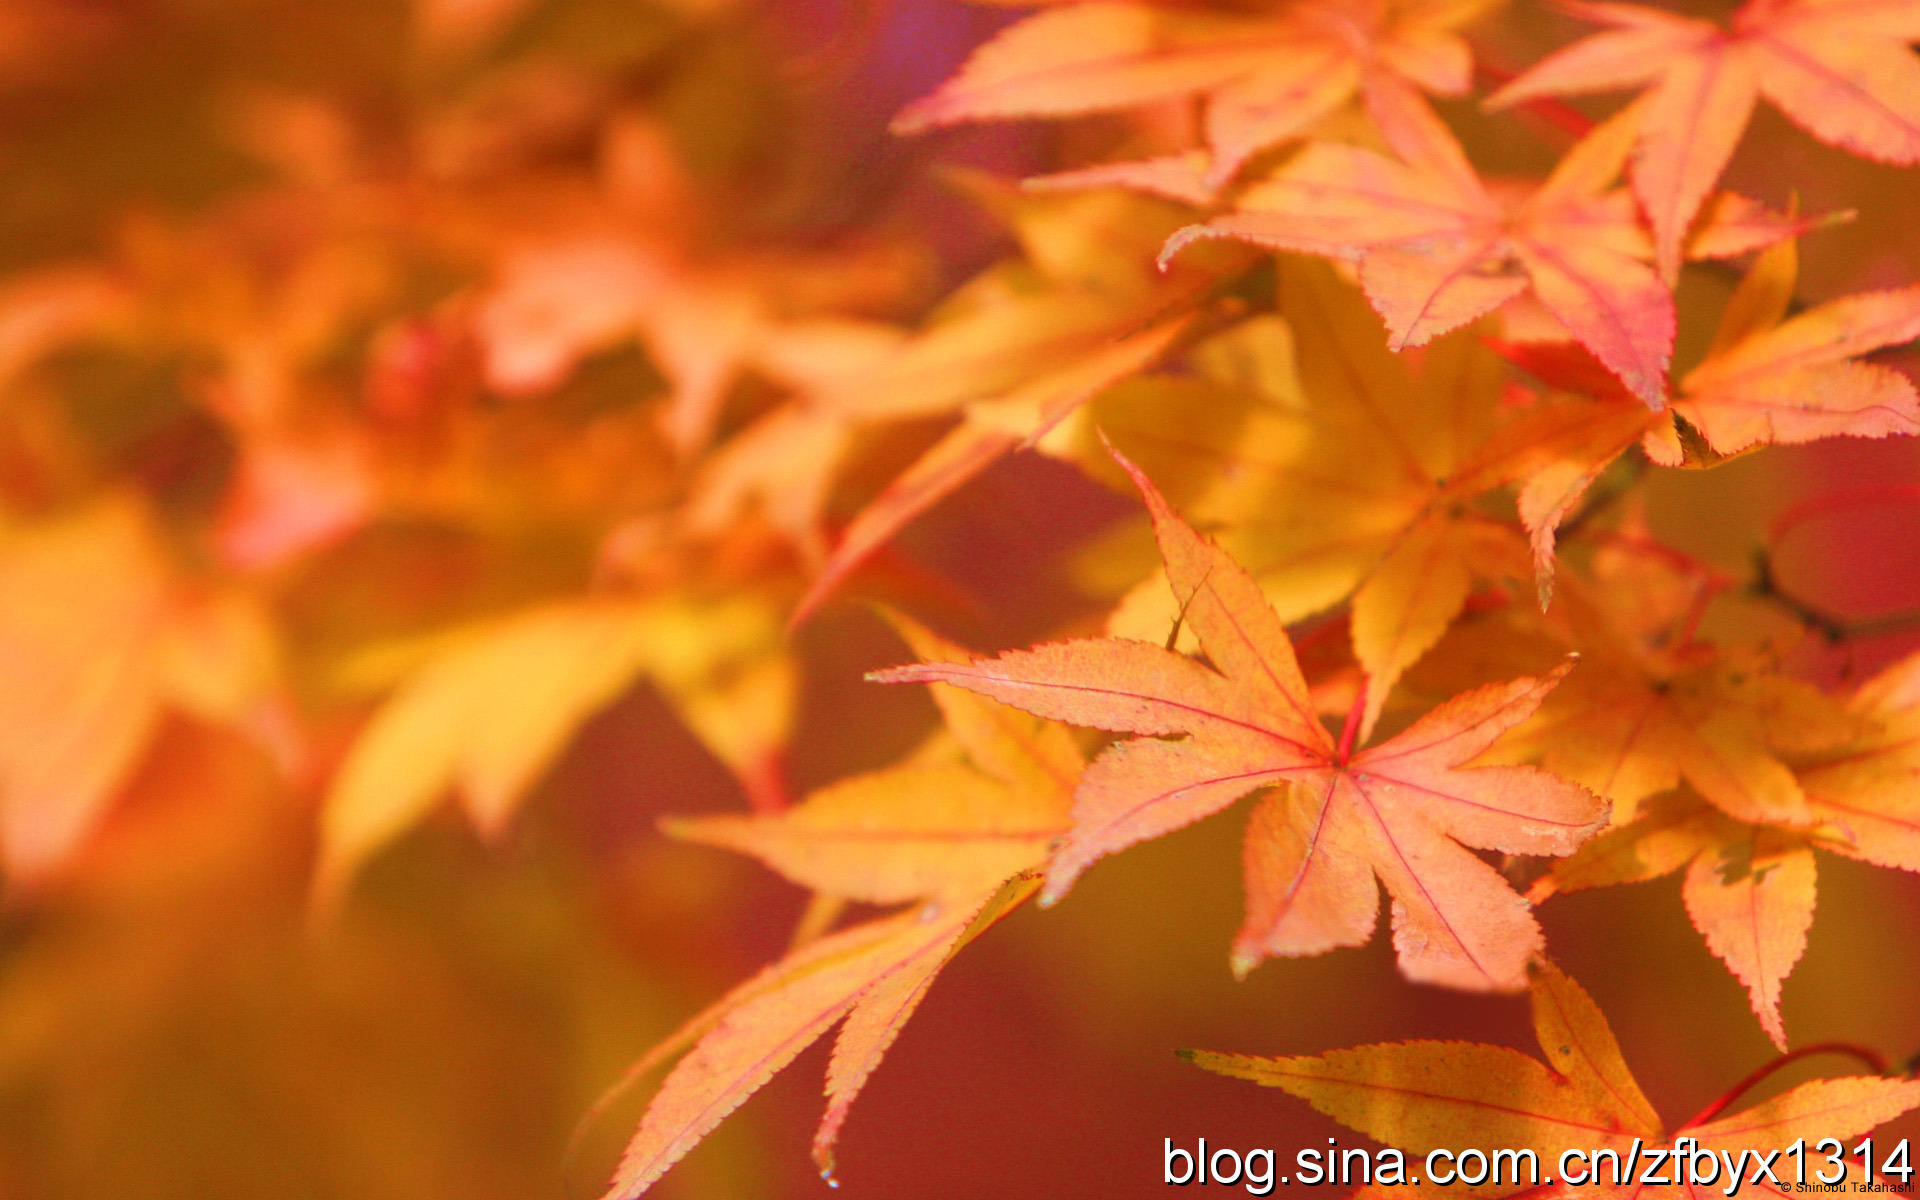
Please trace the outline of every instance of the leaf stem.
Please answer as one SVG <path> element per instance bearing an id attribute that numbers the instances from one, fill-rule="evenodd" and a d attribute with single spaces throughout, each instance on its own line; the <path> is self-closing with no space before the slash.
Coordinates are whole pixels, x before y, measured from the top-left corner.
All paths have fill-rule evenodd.
<path id="1" fill-rule="evenodd" d="M 1558 97 L 1538 96 L 1521 102 L 1515 106 L 1578 140 L 1590 133 L 1597 123 L 1592 118 Z M 1476 75 L 1497 89 L 1517 78 L 1519 73 L 1492 60 L 1485 46 L 1475 44 L 1473 57 Z"/>
<path id="2" fill-rule="evenodd" d="M 1871 1048 L 1845 1042 L 1826 1042 L 1808 1045 L 1781 1055 L 1751 1073 L 1685 1123 L 1681 1128 L 1693 1128 L 1715 1117 L 1752 1088 L 1781 1069 L 1799 1060 L 1819 1054 L 1838 1054 L 1852 1057 L 1866 1066 L 1876 1075 L 1887 1075 L 1888 1065 L 1884 1056 Z"/>
<path id="3" fill-rule="evenodd" d="M 1338 762 L 1343 765 L 1349 760 L 1361 723 L 1366 706 L 1370 679 L 1363 677 L 1360 682 L 1339 736 L 1336 754 Z"/>

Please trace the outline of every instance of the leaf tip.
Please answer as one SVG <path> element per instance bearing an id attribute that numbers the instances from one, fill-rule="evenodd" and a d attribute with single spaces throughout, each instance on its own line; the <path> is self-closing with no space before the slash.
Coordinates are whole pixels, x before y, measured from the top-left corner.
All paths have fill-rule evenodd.
<path id="1" fill-rule="evenodd" d="M 790 638 L 815 615 L 839 581 L 838 575 L 824 571 L 808 588 L 790 614 L 783 630 L 784 634 Z"/>
<path id="2" fill-rule="evenodd" d="M 933 102 L 939 94 L 937 92 L 911 102 L 898 111 L 887 124 L 888 132 L 895 136 L 907 136 L 926 132 L 940 123 Z"/>
<path id="3" fill-rule="evenodd" d="M 1140 492 L 1156 527 L 1173 514 L 1163 495 L 1146 472 L 1113 445 L 1101 430 L 1100 436 L 1109 454 L 1129 477 Z"/>
<path id="4" fill-rule="evenodd" d="M 1808 232 L 1818 231 L 1850 223 L 1859 217 L 1856 209 L 1839 209 L 1811 217 L 1805 218 Z"/>
<path id="5" fill-rule="evenodd" d="M 698 840 L 696 833 L 701 823 L 699 819 L 682 816 L 667 815 L 658 818 L 655 822 L 655 827 L 658 832 L 667 838 L 679 841 Z"/>
<path id="6" fill-rule="evenodd" d="M 1156 266 L 1163 273 L 1169 270 L 1172 260 L 1184 249 L 1196 241 L 1224 237 L 1224 233 L 1206 224 L 1196 224 L 1183 227 L 1169 236 L 1156 260 Z"/>

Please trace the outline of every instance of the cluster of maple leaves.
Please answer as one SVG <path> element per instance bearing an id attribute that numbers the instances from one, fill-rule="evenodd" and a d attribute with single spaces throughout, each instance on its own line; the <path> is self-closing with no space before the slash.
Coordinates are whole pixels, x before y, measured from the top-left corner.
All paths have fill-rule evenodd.
<path id="1" fill-rule="evenodd" d="M 644 679 L 740 782 L 747 812 L 667 822 L 669 835 L 747 853 L 815 895 L 791 953 L 726 995 L 634 1067 L 634 1080 L 673 1059 L 607 1194 L 635 1197 L 804 1048 L 839 1024 L 814 1158 L 827 1174 L 847 1110 L 946 962 L 1017 904 L 1058 901 L 1097 860 L 1260 795 L 1244 836 L 1245 912 L 1231 969 L 1368 942 L 1385 886 L 1400 969 L 1415 983 L 1532 994 L 1546 1064 L 1497 1048 L 1413 1043 L 1284 1060 L 1198 1055 L 1200 1065 L 1282 1087 L 1391 1145 L 1599 1146 L 1663 1134 L 1591 1000 L 1551 965 L 1532 907 L 1556 893 L 1685 872 L 1686 910 L 1783 1051 L 1780 996 L 1814 918 L 1816 849 L 1920 872 L 1920 654 L 1836 690 L 1783 669 L 1799 614 L 1652 537 L 1638 507 L 1648 470 L 1707 467 L 1765 445 L 1920 433 L 1914 380 L 1870 356 L 1920 339 L 1920 283 L 1797 305 L 1798 247 L 1847 215 L 1776 210 L 1718 185 L 1761 96 L 1819 141 L 1887 164 L 1920 164 L 1920 0 L 1751 0 L 1721 23 L 1615 2 L 1563 6 L 1601 29 L 1500 80 L 1481 108 L 1531 112 L 1572 141 L 1536 179 L 1484 178 L 1429 98 L 1470 94 L 1483 0 L 1289 0 L 1258 4 L 1027 0 L 1019 15 L 894 123 L 902 135 L 970 122 L 1119 114 L 1133 156 L 1013 182 L 969 176 L 958 185 L 1009 230 L 1016 247 L 914 317 L 926 254 L 907 237 L 754 238 L 740 232 L 745 202 L 702 181 L 661 115 L 612 86 L 557 85 L 533 59 L 409 110 L 403 129 L 295 90 L 247 95 L 231 135 L 272 179 L 195 218 L 130 217 L 105 253 L 14 272 L 0 288 L 5 478 L 0 571 L 0 869 L 15 890 L 58 877 L 174 711 L 238 731 L 319 796 L 315 908 L 346 904 L 356 870 L 453 795 L 479 832 L 496 837 L 583 722 Z M 1146 504 L 1089 555 L 1103 629 L 981 658 L 891 608 L 884 615 L 920 661 L 874 678 L 929 686 L 944 725 L 903 761 L 791 799 L 782 768 L 797 699 L 789 631 L 842 591 L 916 595 L 893 535 L 1001 459 L 1022 450 L 1060 458 Z M 1865 1077 L 1807 1085 L 1743 1114 L 1684 1126 L 1709 1146 L 1760 1147 L 1864 1131 L 1920 1102 L 1920 1082 Z M 136 391 L 170 454 L 221 458 L 213 495 L 115 444 Z M 413 562 L 482 582 L 370 623 L 353 590 L 406 591 Z M 462 54 L 515 6 L 423 5 L 428 43 Z M 934 423 L 944 432 L 848 509 L 879 432 Z M 1746 261 L 1719 313 L 1682 309 L 1674 291 L 1689 263 Z M 1676 374 L 1677 330 L 1713 325 L 1706 353 Z M 1598 121 L 1560 96 L 1638 91 Z M 696 42 L 708 16 L 690 4 L 658 36 Z M 893 911 L 845 924 L 849 904 Z"/>

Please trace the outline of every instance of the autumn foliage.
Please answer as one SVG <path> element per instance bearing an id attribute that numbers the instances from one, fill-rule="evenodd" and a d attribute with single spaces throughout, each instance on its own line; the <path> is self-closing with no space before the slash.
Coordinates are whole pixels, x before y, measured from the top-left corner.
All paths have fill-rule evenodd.
<path id="1" fill-rule="evenodd" d="M 341 3 L 15 0 L 0 6 L 0 231 L 0 1197 L 524 1195 L 611 1171 L 603 1195 L 813 1195 L 815 1171 L 861 1195 L 1160 1195 L 1160 1139 L 1234 1131 L 1290 1155 L 1336 1126 L 1396 1149 L 1600 1149 L 1685 1135 L 1718 1152 L 1918 1132 L 1920 1021 L 1920 358 L 1920 0 L 1752 0 L 1667 7 L 1583 0 L 345 0 Z M 1830 1050 L 1868 1073 L 1745 1091 Z M 1318 1113 L 1194 1070 L 1290 1092 Z M 1054 1139 L 981 1153 L 1016 1128 Z"/>

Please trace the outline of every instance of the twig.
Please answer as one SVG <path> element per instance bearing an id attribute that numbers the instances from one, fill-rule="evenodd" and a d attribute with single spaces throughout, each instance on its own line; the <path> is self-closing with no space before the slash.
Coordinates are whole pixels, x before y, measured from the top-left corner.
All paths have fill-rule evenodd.
<path id="1" fill-rule="evenodd" d="M 1792 594 L 1781 586 L 1774 568 L 1772 547 L 1762 545 L 1754 549 L 1755 578 L 1747 590 L 1749 595 L 1773 601 L 1831 644 L 1882 636 L 1920 628 L 1920 608 L 1868 617 L 1850 618 L 1840 616 Z"/>
<path id="2" fill-rule="evenodd" d="M 1681 1128 L 1693 1128 L 1713 1118 L 1732 1104 L 1753 1087 L 1791 1063 L 1819 1054 L 1837 1054 L 1849 1056 L 1864 1064 L 1876 1075 L 1888 1075 L 1888 1064 L 1884 1056 L 1871 1048 L 1843 1042 L 1828 1042 L 1808 1045 L 1782 1055 L 1751 1073 L 1685 1123 Z"/>

